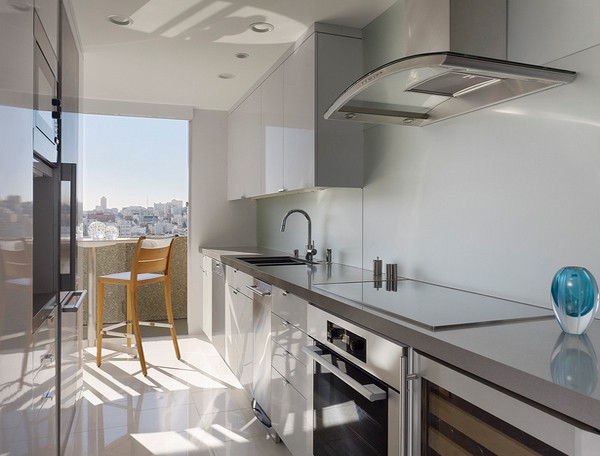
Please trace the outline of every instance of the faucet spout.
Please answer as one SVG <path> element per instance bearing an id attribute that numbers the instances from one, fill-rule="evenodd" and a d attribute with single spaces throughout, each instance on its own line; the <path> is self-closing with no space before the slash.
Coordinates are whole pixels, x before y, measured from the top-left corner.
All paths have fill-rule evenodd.
<path id="1" fill-rule="evenodd" d="M 314 256 L 317 252 L 314 246 L 314 243 L 312 239 L 312 224 L 311 219 L 307 212 L 303 210 L 299 209 L 292 209 L 287 212 L 283 218 L 281 224 L 281 232 L 284 232 L 285 230 L 287 219 L 291 214 L 295 213 L 299 213 L 303 215 L 306 219 L 308 224 L 308 238 L 306 248 L 306 259 L 311 262 L 312 262 Z"/>

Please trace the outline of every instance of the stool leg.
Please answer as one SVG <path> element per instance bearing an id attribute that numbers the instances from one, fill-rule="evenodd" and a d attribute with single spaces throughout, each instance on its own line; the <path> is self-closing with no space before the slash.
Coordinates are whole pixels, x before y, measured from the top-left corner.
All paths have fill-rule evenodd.
<path id="1" fill-rule="evenodd" d="M 97 311 L 96 319 L 97 323 L 96 334 L 97 356 L 97 366 L 100 367 L 101 365 L 102 339 L 103 314 L 104 306 L 104 288 L 105 284 L 101 281 L 97 281 L 97 304 L 96 302 Z"/>
<path id="2" fill-rule="evenodd" d="M 142 344 L 139 322 L 138 314 L 137 297 L 137 290 L 132 286 L 131 297 L 131 310 L 133 326 L 133 332 L 135 337 L 139 360 L 140 360 L 142 371 L 144 376 L 147 376 L 147 369 Z"/>
<path id="3" fill-rule="evenodd" d="M 132 303 L 133 302 L 132 295 L 133 291 L 132 286 L 128 284 L 126 291 L 126 333 L 128 336 L 132 334 Z M 128 348 L 132 346 L 131 338 L 127 337 L 126 342 Z"/>
<path id="4" fill-rule="evenodd" d="M 174 319 L 172 307 L 171 296 L 170 281 L 167 276 L 164 281 L 164 286 L 165 302 L 168 319 L 168 321 L 171 325 L 170 330 L 177 360 L 181 358 L 174 323 Z"/>

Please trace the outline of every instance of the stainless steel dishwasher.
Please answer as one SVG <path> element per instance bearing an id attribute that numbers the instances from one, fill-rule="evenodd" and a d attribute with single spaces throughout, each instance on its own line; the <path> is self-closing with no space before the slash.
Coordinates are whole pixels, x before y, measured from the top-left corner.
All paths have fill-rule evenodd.
<path id="1" fill-rule="evenodd" d="M 270 390 L 271 374 L 271 331 L 272 285 L 255 278 L 253 284 L 246 287 L 254 294 L 253 303 L 253 323 L 254 339 L 253 362 L 253 410 L 257 418 L 267 427 L 271 427 L 271 422 L 270 418 L 271 410 Z"/>
<path id="2" fill-rule="evenodd" d="M 214 346 L 221 357 L 225 358 L 225 289 L 226 285 L 225 280 L 225 269 L 222 263 L 214 259 L 212 261 L 212 341 Z"/>

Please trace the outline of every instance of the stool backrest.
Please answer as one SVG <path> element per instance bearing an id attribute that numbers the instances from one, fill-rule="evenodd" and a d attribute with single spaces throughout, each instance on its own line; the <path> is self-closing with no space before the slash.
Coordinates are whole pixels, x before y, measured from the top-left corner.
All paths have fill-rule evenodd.
<path id="1" fill-rule="evenodd" d="M 138 240 L 135 250 L 132 262 L 132 281 L 139 274 L 152 273 L 168 275 L 170 271 L 172 245 L 174 237 L 161 240 L 148 239 L 142 235 Z"/>

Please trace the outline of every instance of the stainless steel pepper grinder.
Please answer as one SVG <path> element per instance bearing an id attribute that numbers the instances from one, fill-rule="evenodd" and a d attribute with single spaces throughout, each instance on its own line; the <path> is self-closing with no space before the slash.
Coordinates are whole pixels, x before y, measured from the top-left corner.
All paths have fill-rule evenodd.
<path id="1" fill-rule="evenodd" d="M 378 258 L 373 260 L 373 272 L 374 284 L 374 288 L 378 290 L 382 287 L 382 260 L 377 257 Z"/>

